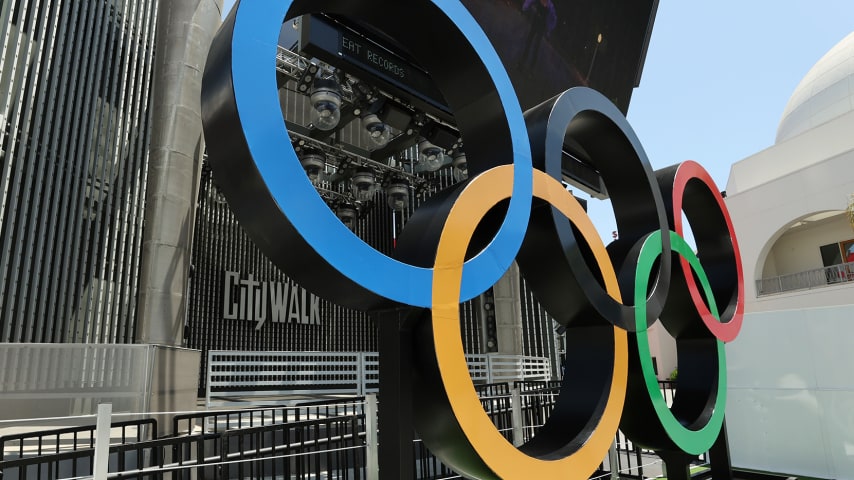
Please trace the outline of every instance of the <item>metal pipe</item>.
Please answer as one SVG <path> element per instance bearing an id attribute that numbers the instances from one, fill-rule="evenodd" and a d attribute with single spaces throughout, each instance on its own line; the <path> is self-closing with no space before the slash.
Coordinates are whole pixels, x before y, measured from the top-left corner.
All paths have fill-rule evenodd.
<path id="1" fill-rule="evenodd" d="M 160 0 L 157 23 L 154 92 L 152 99 L 152 124 L 139 293 L 136 338 L 138 342 L 180 346 L 183 342 L 183 332 L 187 314 L 187 295 L 195 210 L 204 144 L 202 137 L 200 102 L 201 78 L 211 40 L 221 20 L 222 0 Z"/>

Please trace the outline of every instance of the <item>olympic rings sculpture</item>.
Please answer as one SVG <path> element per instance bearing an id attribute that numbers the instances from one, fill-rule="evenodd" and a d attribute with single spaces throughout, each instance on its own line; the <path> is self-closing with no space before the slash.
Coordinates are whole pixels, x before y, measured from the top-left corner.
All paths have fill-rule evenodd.
<path id="1" fill-rule="evenodd" d="M 588 478 L 604 457 L 619 426 L 635 443 L 660 451 L 697 454 L 708 450 L 721 431 L 726 397 L 725 343 L 736 338 L 743 316 L 742 272 L 737 243 L 724 201 L 705 169 L 691 161 L 653 172 L 640 143 L 624 116 L 604 97 L 588 88 L 573 88 L 523 114 L 505 69 L 482 29 L 458 0 L 293 1 L 241 0 L 232 11 L 214 39 L 205 72 L 202 96 L 203 118 L 211 163 L 219 185 L 243 226 L 263 252 L 298 283 L 337 304 L 370 312 L 407 304 L 420 321 L 414 366 L 418 431 L 431 450 L 457 472 L 472 478 Z M 291 147 L 279 102 L 274 62 L 280 28 L 286 18 L 320 11 L 359 18 L 396 39 L 427 69 L 453 111 L 466 146 L 470 179 L 434 196 L 409 219 L 393 259 L 377 252 L 340 223 L 313 189 Z M 567 329 L 567 366 L 560 395 L 548 421 L 532 440 L 517 449 L 502 437 L 483 410 L 468 373 L 461 341 L 459 304 L 491 287 L 515 260 L 532 289 L 551 316 Z M 580 204 L 561 184 L 560 159 L 566 143 L 601 173 L 611 198 L 621 236 L 606 248 Z M 658 388 L 648 347 L 647 327 L 658 319 L 676 339 L 680 373 L 674 403 L 668 408 Z M 415 17 L 444 33 L 427 39 L 400 18 Z M 692 224 L 697 253 L 683 239 L 682 212 Z"/>

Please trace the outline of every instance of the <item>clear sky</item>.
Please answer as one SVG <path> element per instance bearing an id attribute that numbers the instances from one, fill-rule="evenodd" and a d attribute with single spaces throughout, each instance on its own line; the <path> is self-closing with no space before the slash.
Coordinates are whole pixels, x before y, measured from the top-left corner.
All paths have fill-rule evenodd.
<path id="1" fill-rule="evenodd" d="M 825 53 L 854 29 L 854 0 L 725 0 L 709 1 L 661 0 L 640 85 L 634 92 L 628 114 L 628 119 L 641 140 L 654 168 L 660 168 L 688 159 L 696 160 L 708 170 L 721 190 L 725 190 L 731 164 L 773 145 L 778 125 L 789 98 L 802 78 Z M 609 216 L 597 219 L 597 212 L 590 211 L 601 233 L 611 232 L 613 221 Z"/>
<path id="2" fill-rule="evenodd" d="M 773 144 L 781 115 L 791 94 L 808 70 L 833 46 L 854 30 L 854 3 L 850 0 L 775 1 L 771 0 L 720 0 L 712 2 L 661 0 L 641 83 L 633 95 L 628 118 L 638 134 L 654 166 L 659 167 L 673 164 L 685 159 L 696 159 L 708 169 L 721 189 L 725 189 L 730 165 Z"/>
<path id="3" fill-rule="evenodd" d="M 725 190 L 731 164 L 773 145 L 781 115 L 790 96 L 801 79 L 825 52 L 854 30 L 854 0 L 718 0 L 714 1 L 660 0 L 648 53 L 640 85 L 634 92 L 628 114 L 628 119 L 641 140 L 654 168 L 661 168 L 688 159 L 696 160 L 708 170 L 721 190 Z M 609 239 L 615 227 L 608 206 L 591 202 L 591 214 L 603 238 Z M 225 0 L 225 12 L 230 9 L 235 1 Z"/>

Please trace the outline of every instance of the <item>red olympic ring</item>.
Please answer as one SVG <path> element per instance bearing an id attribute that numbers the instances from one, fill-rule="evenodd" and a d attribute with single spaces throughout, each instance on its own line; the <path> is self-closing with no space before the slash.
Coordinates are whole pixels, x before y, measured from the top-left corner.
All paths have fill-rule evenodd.
<path id="1" fill-rule="evenodd" d="M 680 257 L 684 277 L 692 300 L 707 328 L 721 341 L 729 342 L 736 338 L 742 325 L 744 310 L 744 287 L 742 281 L 731 282 L 733 273 L 737 279 L 743 278 L 743 270 L 739 248 L 731 218 L 722 196 L 708 172 L 696 162 L 687 161 L 678 165 L 673 182 L 671 221 L 674 231 L 684 238 L 684 227 L 681 215 L 673 215 L 672 212 L 681 212 L 684 208 L 687 219 L 697 218 L 692 224 L 699 255 L 707 272 L 717 272 L 730 269 L 727 275 L 710 275 L 709 279 L 718 305 L 724 305 L 726 309 L 720 312 L 720 321 L 712 314 L 703 297 L 686 258 Z M 729 235 L 729 243 L 721 246 L 718 242 L 717 229 L 725 227 Z M 707 234 L 703 229 L 709 226 L 713 231 Z M 690 198 L 686 204 L 686 193 L 690 193 Z M 702 213 L 693 210 L 702 208 Z"/>

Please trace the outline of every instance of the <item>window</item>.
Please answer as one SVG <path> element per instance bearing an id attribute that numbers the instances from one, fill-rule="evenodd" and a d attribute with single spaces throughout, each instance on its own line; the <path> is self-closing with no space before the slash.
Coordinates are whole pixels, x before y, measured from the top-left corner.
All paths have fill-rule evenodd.
<path id="1" fill-rule="evenodd" d="M 828 267 L 842 263 L 842 257 L 840 245 L 839 243 L 835 243 L 831 244 L 820 246 L 821 255 L 824 267 Z"/>
<path id="2" fill-rule="evenodd" d="M 848 240 L 844 242 L 840 242 L 840 248 L 842 255 L 843 260 L 847 263 L 854 263 L 854 239 Z"/>
<path id="3" fill-rule="evenodd" d="M 854 239 L 821 246 L 820 250 L 825 271 L 828 283 L 835 283 L 847 281 L 854 281 Z M 836 268 L 827 268 L 836 266 Z"/>

